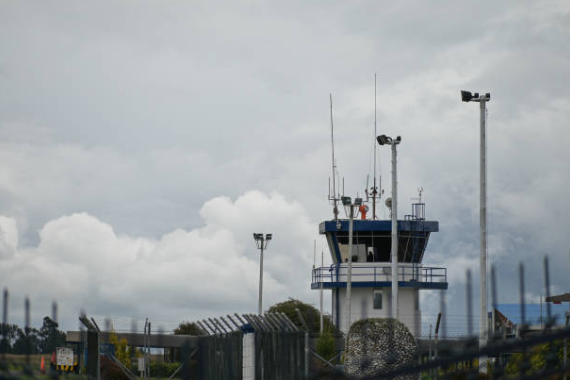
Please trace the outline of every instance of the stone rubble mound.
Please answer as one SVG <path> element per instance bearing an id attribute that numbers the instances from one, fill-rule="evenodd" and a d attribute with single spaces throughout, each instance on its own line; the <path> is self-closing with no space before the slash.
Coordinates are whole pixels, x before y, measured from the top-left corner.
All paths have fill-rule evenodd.
<path id="1" fill-rule="evenodd" d="M 370 318 L 354 322 L 350 329 L 348 339 L 348 348 L 345 358 L 345 374 L 355 377 L 361 377 L 370 376 L 381 371 L 390 371 L 398 368 L 416 363 L 418 348 L 417 342 L 409 330 L 404 324 L 393 318 Z M 411 374 L 405 376 L 395 377 L 399 380 L 417 379 L 417 375 Z"/>

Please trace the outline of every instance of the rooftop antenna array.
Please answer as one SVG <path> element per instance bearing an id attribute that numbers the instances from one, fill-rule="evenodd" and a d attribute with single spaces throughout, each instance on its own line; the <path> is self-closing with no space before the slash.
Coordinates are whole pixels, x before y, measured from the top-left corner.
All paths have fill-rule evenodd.
<path id="1" fill-rule="evenodd" d="M 334 152 L 334 133 L 333 114 L 332 93 L 328 95 L 330 95 L 330 112 L 331 134 L 332 160 L 332 195 L 331 193 L 330 178 L 329 181 L 329 194 L 328 199 L 333 202 L 334 206 L 333 209 L 334 219 L 337 220 L 339 212 L 338 210 L 337 203 L 339 199 L 336 192 L 336 168 Z M 343 189 L 344 187 L 344 178 L 343 180 Z"/>
<path id="2" fill-rule="evenodd" d="M 418 190 L 418 197 L 416 198 L 410 198 L 413 200 L 418 200 L 418 203 L 413 203 L 412 206 L 412 213 L 411 218 L 414 220 L 425 220 L 425 205 L 422 201 L 422 196 L 424 191 L 424 187 L 420 187 L 416 190 Z"/>

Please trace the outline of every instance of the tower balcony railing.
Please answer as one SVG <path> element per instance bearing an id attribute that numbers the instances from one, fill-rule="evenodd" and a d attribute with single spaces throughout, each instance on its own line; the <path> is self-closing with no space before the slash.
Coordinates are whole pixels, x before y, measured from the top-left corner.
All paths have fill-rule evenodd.
<path id="1" fill-rule="evenodd" d="M 442 267 L 429 267 L 418 264 L 399 263 L 397 270 L 397 278 L 399 282 L 426 284 L 447 284 L 447 269 Z M 392 281 L 392 269 L 390 263 L 374 264 L 352 263 L 351 283 L 356 283 L 360 282 L 367 283 L 384 283 Z M 346 262 L 342 264 L 335 264 L 325 267 L 320 267 L 312 269 L 312 285 L 324 284 L 346 283 L 348 276 L 348 266 Z"/>

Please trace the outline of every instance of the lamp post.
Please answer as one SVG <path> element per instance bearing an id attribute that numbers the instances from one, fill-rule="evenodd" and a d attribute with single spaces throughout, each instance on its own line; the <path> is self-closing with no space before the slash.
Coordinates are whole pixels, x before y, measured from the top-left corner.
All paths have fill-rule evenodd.
<path id="1" fill-rule="evenodd" d="M 487 238 L 486 221 L 487 217 L 486 198 L 486 104 L 491 98 L 490 93 L 483 94 L 475 93 L 473 94 L 468 91 L 461 91 L 461 97 L 463 102 L 480 102 L 480 343 L 484 344 L 488 338 L 487 333 L 487 263 Z"/>
<path id="2" fill-rule="evenodd" d="M 272 234 L 266 234 L 264 237 L 263 233 L 253 233 L 254 240 L 256 241 L 257 247 L 260 251 L 260 274 L 259 287 L 258 310 L 258 314 L 261 315 L 262 313 L 262 302 L 263 280 L 263 255 L 264 251 L 267 247 L 268 243 L 272 238 Z"/>
<path id="3" fill-rule="evenodd" d="M 398 239 L 397 216 L 397 147 L 401 142 L 401 136 L 398 136 L 394 139 L 385 135 L 381 135 L 376 138 L 380 145 L 391 145 L 392 155 L 392 202 L 391 213 L 392 219 L 391 248 L 391 261 L 392 283 L 392 317 L 398 319 L 399 315 L 398 290 Z"/>

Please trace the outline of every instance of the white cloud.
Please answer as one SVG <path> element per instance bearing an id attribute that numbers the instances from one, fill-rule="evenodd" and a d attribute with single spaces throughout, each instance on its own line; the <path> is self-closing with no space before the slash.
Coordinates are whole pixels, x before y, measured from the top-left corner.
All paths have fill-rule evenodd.
<path id="1" fill-rule="evenodd" d="M 15 220 L 4 217 L 0 218 L 2 248 L 7 247 L 13 251 L 9 256 L 3 248 L 0 278 L 11 291 L 13 299 L 29 295 L 36 310 L 52 300 L 58 300 L 66 310 L 75 310 L 65 316 L 64 325 L 74 327 L 73 317 L 82 308 L 93 315 L 109 315 L 115 317 L 150 316 L 172 322 L 231 312 L 254 312 L 257 306 L 259 267 L 259 255 L 252 237 L 252 232 L 273 232 L 274 238 L 265 254 L 264 267 L 264 307 L 291 297 L 306 299 L 313 297 L 309 287 L 313 232 L 317 228 L 308 221 L 305 209 L 299 203 L 289 201 L 277 193 L 267 194 L 251 190 L 233 201 L 226 197 L 215 198 L 205 203 L 200 212 L 204 225 L 190 231 L 178 229 L 156 239 L 116 234 L 110 225 L 88 214 L 80 213 L 64 216 L 49 222 L 41 229 L 39 246 L 18 248 Z"/>

